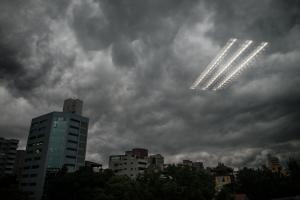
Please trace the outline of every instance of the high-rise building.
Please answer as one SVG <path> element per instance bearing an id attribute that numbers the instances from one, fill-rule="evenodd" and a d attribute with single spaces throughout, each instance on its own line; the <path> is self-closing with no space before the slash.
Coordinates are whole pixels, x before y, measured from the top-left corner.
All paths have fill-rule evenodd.
<path id="1" fill-rule="evenodd" d="M 88 125 L 89 119 L 80 115 L 78 112 L 71 112 L 67 109 L 64 108 L 65 112 L 52 112 L 32 119 L 27 142 L 25 159 L 24 164 L 21 181 L 21 188 L 30 194 L 33 199 L 38 199 L 42 198 L 45 181 L 45 177 L 47 177 L 47 173 L 52 173 L 59 170 L 64 166 L 66 166 L 69 172 L 77 170 L 82 166 L 84 166 L 88 129 Z"/>
<path id="2" fill-rule="evenodd" d="M 19 181 L 22 175 L 22 170 L 24 163 L 26 152 L 25 150 L 17 150 L 15 162 L 14 167 L 14 173 L 16 176 L 18 181 Z"/>
<path id="3" fill-rule="evenodd" d="M 126 175 L 131 178 L 135 178 L 140 174 L 144 173 L 144 170 L 147 168 L 148 164 L 148 151 L 147 149 L 135 148 L 130 151 L 126 151 L 124 155 L 113 155 L 109 157 L 109 169 L 113 170 L 115 174 L 120 175 Z"/>
<path id="4" fill-rule="evenodd" d="M 14 167 L 16 156 L 18 144 L 19 141 L 15 139 L 6 139 L 1 137 L 0 140 L 0 176 L 6 175 L 13 174 Z"/>
<path id="5" fill-rule="evenodd" d="M 77 99 L 66 99 L 64 102 L 63 108 L 63 112 L 68 112 L 80 115 L 82 115 L 83 102 L 81 100 Z"/>

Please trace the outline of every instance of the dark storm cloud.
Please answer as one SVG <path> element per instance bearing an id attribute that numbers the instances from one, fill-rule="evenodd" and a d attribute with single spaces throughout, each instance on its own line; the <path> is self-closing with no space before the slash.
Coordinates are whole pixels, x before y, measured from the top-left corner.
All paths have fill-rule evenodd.
<path id="1" fill-rule="evenodd" d="M 289 51 L 299 47 L 299 43 L 293 40 L 297 40 L 300 30 L 299 23 L 300 25 L 300 2 L 296 0 L 282 1 L 284 0 L 249 1 L 245 2 L 241 0 L 234 1 L 227 0 L 223 1 L 218 1 L 210 2 L 207 4 L 215 13 L 214 17 L 215 27 L 208 35 L 223 42 L 231 37 L 235 37 L 243 39 L 254 39 L 258 41 L 267 41 L 271 43 L 272 47 L 272 51 Z"/>
<path id="2" fill-rule="evenodd" d="M 6 136 L 20 137 L 24 143 L 30 118 L 54 110 L 60 110 L 63 99 L 69 97 L 78 97 L 84 100 L 85 115 L 90 117 L 90 123 L 87 158 L 107 164 L 108 155 L 121 152 L 134 147 L 145 147 L 154 153 L 162 153 L 168 162 L 176 162 L 186 158 L 205 161 L 206 165 L 211 165 L 221 161 L 233 166 L 256 165 L 263 164 L 268 153 L 277 155 L 284 159 L 290 155 L 299 156 L 299 120 L 300 84 L 299 2 L 295 1 L 170 1 L 153 1 L 125 0 L 119 1 L 97 0 L 71 2 L 67 1 L 20 1 L 16 4 L 11 1 L 2 1 L 0 18 L 1 36 L 1 76 L 0 98 L 1 112 L 7 116 L 0 116 L 1 135 Z M 245 73 L 229 87 L 222 91 L 217 92 L 188 90 L 189 86 L 227 40 L 232 37 L 271 42 L 269 50 L 256 62 L 256 66 Z M 12 124 L 8 119 L 16 117 L 16 124 Z"/>
<path id="3" fill-rule="evenodd" d="M 66 1 L 53 1 L 40 2 L 38 1 L 25 1 L 27 2 L 16 0 L 18 1 L 1 1 L 0 28 L 0 57 L 1 71 L 0 79 L 9 86 L 14 94 L 19 95 L 19 93 L 23 93 L 22 95 L 29 93 L 34 89 L 45 83 L 49 76 L 48 75 L 60 60 L 59 55 L 55 52 L 51 51 L 49 48 L 53 36 L 50 27 L 51 23 L 50 19 L 62 15 L 67 7 Z M 73 57 L 64 57 L 63 59 L 65 63 L 71 64 Z M 55 8 L 61 8 L 58 10 Z"/>

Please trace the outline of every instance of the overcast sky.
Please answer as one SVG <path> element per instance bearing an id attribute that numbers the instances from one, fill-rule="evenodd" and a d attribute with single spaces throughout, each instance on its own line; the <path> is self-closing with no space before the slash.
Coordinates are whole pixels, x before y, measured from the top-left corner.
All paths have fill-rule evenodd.
<path id="1" fill-rule="evenodd" d="M 290 156 L 299 157 L 300 151 L 300 0 L 224 0 L 220 1 L 172 0 L 0 0 L 0 137 L 20 138 L 20 148 L 25 149 L 31 118 L 53 111 L 61 111 L 64 99 L 71 97 L 81 98 L 84 102 L 84 115 L 90 118 L 87 155 L 87 159 L 107 164 L 109 155 L 122 153 L 126 150 L 136 147 L 148 148 L 150 153 L 162 153 L 167 163 L 190 159 L 204 162 L 205 166 L 214 165 L 219 161 L 234 167 L 246 166 L 257 166 L 264 163 L 267 154 L 271 153 L 283 159 Z M 195 90 L 188 90 L 191 84 L 227 41 L 231 37 L 258 41 L 268 41 L 270 46 L 251 68 L 247 70 L 227 88 L 218 92 Z"/>

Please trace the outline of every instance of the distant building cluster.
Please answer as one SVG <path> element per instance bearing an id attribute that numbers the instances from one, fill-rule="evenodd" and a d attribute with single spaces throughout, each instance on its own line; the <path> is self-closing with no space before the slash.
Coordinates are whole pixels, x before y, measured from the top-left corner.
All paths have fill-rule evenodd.
<path id="1" fill-rule="evenodd" d="M 83 167 L 90 168 L 93 172 L 97 173 L 102 171 L 102 165 L 98 163 L 85 160 L 87 144 L 89 118 L 82 116 L 83 102 L 78 99 L 65 99 L 62 112 L 52 112 L 33 118 L 31 123 L 27 141 L 26 150 L 17 150 L 19 141 L 15 139 L 10 139 L 0 138 L 0 176 L 11 175 L 16 175 L 20 189 L 28 193 L 33 200 L 39 200 L 43 198 L 45 188 L 47 187 L 47 179 L 65 169 L 67 173 L 76 171 Z M 147 149 L 141 148 L 134 148 L 119 155 L 113 155 L 109 156 L 109 161 L 108 168 L 113 171 L 116 175 L 124 175 L 134 179 L 143 174 L 146 170 L 161 171 L 170 165 L 164 163 L 164 157 L 160 154 L 149 154 Z M 215 187 L 216 191 L 220 191 L 224 185 L 234 182 L 235 178 L 235 173 L 233 169 L 220 163 L 214 168 L 206 168 L 205 170 L 212 174 L 215 179 Z M 277 157 L 268 156 L 267 166 L 273 173 L 282 173 L 283 169 Z M 188 167 L 200 170 L 204 170 L 204 166 L 202 162 L 196 162 L 189 160 L 183 160 L 182 163 L 178 163 L 177 166 Z"/>

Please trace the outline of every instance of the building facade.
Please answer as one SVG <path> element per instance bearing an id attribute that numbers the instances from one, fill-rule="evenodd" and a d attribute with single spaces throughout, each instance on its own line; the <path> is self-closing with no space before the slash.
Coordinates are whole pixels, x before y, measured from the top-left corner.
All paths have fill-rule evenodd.
<path id="1" fill-rule="evenodd" d="M 148 159 L 148 168 L 159 170 L 163 170 L 164 166 L 164 157 L 160 154 L 156 154 L 154 155 L 150 155 Z"/>
<path id="2" fill-rule="evenodd" d="M 194 162 L 190 160 L 183 160 L 181 165 L 183 166 L 187 166 L 192 167 L 198 169 L 204 169 L 203 162 L 198 162 L 200 161 Z"/>
<path id="3" fill-rule="evenodd" d="M 267 167 L 274 173 L 280 173 L 282 171 L 282 167 L 278 158 L 274 156 L 268 155 L 267 163 Z"/>
<path id="4" fill-rule="evenodd" d="M 109 157 L 109 169 L 113 170 L 116 175 L 126 175 L 131 178 L 134 179 L 140 174 L 144 173 L 145 170 L 148 166 L 148 150 L 140 148 L 135 148 L 130 151 L 126 151 L 124 155 L 113 155 Z"/>
<path id="5" fill-rule="evenodd" d="M 219 192 L 219 190 L 220 192 L 225 185 L 235 182 L 234 181 L 234 176 L 233 172 L 234 172 L 233 168 L 226 166 L 222 163 L 218 163 L 218 165 L 210 171 L 214 177 L 215 179 L 215 190 Z"/>
<path id="6" fill-rule="evenodd" d="M 63 112 L 68 112 L 80 115 L 82 115 L 83 102 L 81 100 L 77 99 L 66 99 L 64 102 L 63 108 Z"/>
<path id="7" fill-rule="evenodd" d="M 0 176 L 6 175 L 10 175 L 14 173 L 14 168 L 17 150 L 18 144 L 19 141 L 15 139 L 10 139 L 0 138 Z"/>
<path id="8" fill-rule="evenodd" d="M 26 152 L 20 185 L 23 191 L 25 191 L 29 193 L 33 199 L 41 199 L 43 192 L 45 181 L 45 177 L 47 177 L 47 173 L 53 173 L 59 170 L 64 166 L 68 168 L 68 172 L 72 172 L 77 170 L 81 167 L 85 165 L 86 143 L 87 143 L 88 125 L 89 119 L 80 115 L 70 112 L 52 112 L 32 119 L 26 148 Z"/>
<path id="9" fill-rule="evenodd" d="M 24 163 L 26 152 L 25 150 L 17 150 L 15 162 L 14 167 L 14 173 L 16 176 L 18 181 L 19 181 L 22 175 L 22 171 Z"/>

